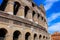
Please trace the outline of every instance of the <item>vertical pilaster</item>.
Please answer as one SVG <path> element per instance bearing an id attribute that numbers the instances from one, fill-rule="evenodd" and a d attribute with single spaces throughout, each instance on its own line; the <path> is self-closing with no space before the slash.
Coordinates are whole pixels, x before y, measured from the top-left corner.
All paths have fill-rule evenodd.
<path id="1" fill-rule="evenodd" d="M 17 17 L 18 16 L 22 18 L 24 18 L 24 8 L 25 7 L 21 6 L 18 11 L 17 13 Z"/>
<path id="2" fill-rule="evenodd" d="M 26 17 L 28 20 L 32 21 L 32 12 L 33 11 L 29 10 Z"/>
<path id="3" fill-rule="evenodd" d="M 41 15 L 38 19 L 38 24 L 41 25 Z"/>
<path id="4" fill-rule="evenodd" d="M 22 35 L 19 35 L 18 40 L 22 40 Z"/>
<path id="5" fill-rule="evenodd" d="M 13 7 L 14 3 L 13 2 L 9 0 L 6 8 L 5 11 L 6 12 L 9 14 L 13 15 Z"/>
<path id="6" fill-rule="evenodd" d="M 33 21 L 38 24 L 38 18 L 36 13 L 33 18 Z"/>
<path id="7" fill-rule="evenodd" d="M 5 40 L 13 40 L 13 36 L 11 34 L 7 34 L 9 35 L 6 35 Z"/>

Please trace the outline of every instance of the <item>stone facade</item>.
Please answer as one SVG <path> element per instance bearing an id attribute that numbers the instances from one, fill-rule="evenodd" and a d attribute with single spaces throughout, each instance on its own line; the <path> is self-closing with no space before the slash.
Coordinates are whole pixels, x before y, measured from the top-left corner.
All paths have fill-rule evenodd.
<path id="1" fill-rule="evenodd" d="M 60 40 L 60 33 L 58 32 L 55 33 L 51 35 L 51 40 Z"/>
<path id="2" fill-rule="evenodd" d="M 31 1 L 33 0 L 3 0 L 3 2 L 0 6 L 0 40 L 50 40 L 50 35 L 47 30 L 48 28 L 46 20 L 47 21 L 46 19 L 45 12 L 43 5 L 41 3 L 40 7 L 36 6 L 34 2 Z"/>

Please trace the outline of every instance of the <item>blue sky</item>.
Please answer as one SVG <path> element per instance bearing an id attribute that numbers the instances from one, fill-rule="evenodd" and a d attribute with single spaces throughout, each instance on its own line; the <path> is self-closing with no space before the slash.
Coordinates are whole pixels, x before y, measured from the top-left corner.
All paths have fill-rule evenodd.
<path id="1" fill-rule="evenodd" d="M 40 0 L 32 0 L 39 6 L 42 2 L 46 11 L 46 15 L 48 22 L 47 20 L 48 26 L 48 31 L 50 34 L 54 34 L 53 33 L 58 31 L 59 33 L 60 31 L 60 0 L 42 0 L 44 1 Z"/>
<path id="2" fill-rule="evenodd" d="M 46 15 L 48 22 L 47 20 L 48 26 L 48 32 L 51 34 L 57 31 L 60 32 L 60 0 L 33 0 L 36 4 L 37 5 L 39 6 L 41 3 L 43 4 L 46 11 Z M 1 0 L 0 0 L 0 6 L 2 2 Z"/>

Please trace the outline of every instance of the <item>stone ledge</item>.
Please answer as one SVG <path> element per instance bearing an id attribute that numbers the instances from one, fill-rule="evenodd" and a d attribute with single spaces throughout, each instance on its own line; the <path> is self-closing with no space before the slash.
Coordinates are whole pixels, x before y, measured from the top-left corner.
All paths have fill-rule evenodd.
<path id="1" fill-rule="evenodd" d="M 30 21 L 22 18 L 18 17 L 14 15 L 12 15 L 2 12 L 0 12 L 0 17 L 6 18 L 14 21 L 19 21 L 23 23 L 27 24 L 31 26 L 33 26 L 42 30 L 46 32 L 47 32 L 46 28 L 43 28 L 42 26 Z"/>

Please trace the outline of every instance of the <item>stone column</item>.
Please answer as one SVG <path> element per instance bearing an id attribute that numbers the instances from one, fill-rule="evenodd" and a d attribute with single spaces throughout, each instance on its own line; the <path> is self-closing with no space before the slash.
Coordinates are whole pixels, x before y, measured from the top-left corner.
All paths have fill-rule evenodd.
<path id="1" fill-rule="evenodd" d="M 37 16 L 39 15 L 35 14 L 33 18 L 33 21 L 38 24 L 38 17 Z"/>
<path id="2" fill-rule="evenodd" d="M 22 40 L 22 35 L 20 34 L 18 38 L 18 40 Z"/>
<path id="3" fill-rule="evenodd" d="M 9 14 L 13 15 L 13 5 L 14 5 L 13 1 L 11 1 L 9 0 L 6 8 L 5 11 L 6 12 Z"/>
<path id="4" fill-rule="evenodd" d="M 38 19 L 38 24 L 41 25 L 41 15 Z"/>
<path id="5" fill-rule="evenodd" d="M 32 12 L 33 11 L 29 10 L 26 17 L 28 20 L 32 21 Z"/>
<path id="6" fill-rule="evenodd" d="M 39 40 L 39 35 L 37 35 L 37 40 Z"/>
<path id="7" fill-rule="evenodd" d="M 6 35 L 5 40 L 13 40 L 13 35 L 9 34 L 11 35 Z"/>
<path id="8" fill-rule="evenodd" d="M 24 18 L 24 8 L 25 7 L 21 6 L 18 11 L 17 14 L 18 17 Z"/>
<path id="9" fill-rule="evenodd" d="M 44 27 L 45 27 L 42 19 L 40 15 L 38 22 L 38 24 Z"/>

